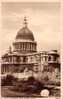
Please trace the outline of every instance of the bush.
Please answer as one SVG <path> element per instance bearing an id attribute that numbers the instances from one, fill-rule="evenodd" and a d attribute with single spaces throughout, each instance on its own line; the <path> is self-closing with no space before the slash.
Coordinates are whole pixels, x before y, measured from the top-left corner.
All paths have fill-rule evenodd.
<path id="1" fill-rule="evenodd" d="M 14 84 L 12 83 L 18 80 L 13 76 L 11 75 L 7 75 L 7 76 L 1 79 L 1 85 L 4 86 L 10 86 Z"/>
<path id="2" fill-rule="evenodd" d="M 35 80 L 35 78 L 31 76 L 30 76 L 27 81 L 28 83 L 33 84 L 33 83 Z"/>
<path id="3" fill-rule="evenodd" d="M 47 75 L 44 79 L 46 81 L 50 80 L 49 79 Z"/>

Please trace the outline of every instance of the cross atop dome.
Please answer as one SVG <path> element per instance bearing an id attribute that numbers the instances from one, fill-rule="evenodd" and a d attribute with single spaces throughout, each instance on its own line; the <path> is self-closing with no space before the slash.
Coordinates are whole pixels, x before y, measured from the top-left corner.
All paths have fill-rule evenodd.
<path id="1" fill-rule="evenodd" d="M 24 18 L 24 26 L 27 27 L 27 23 L 28 25 L 26 15 Z"/>

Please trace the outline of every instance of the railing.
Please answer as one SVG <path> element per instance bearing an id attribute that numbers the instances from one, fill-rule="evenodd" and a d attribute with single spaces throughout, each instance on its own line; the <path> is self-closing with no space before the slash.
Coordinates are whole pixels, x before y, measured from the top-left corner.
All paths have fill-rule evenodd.
<path id="1" fill-rule="evenodd" d="M 57 61 L 51 60 L 47 62 L 50 63 L 59 63 L 59 61 L 55 60 Z"/>
<path id="2" fill-rule="evenodd" d="M 31 63 L 36 64 L 40 64 L 38 63 L 42 64 L 55 63 L 59 63 L 59 61 L 55 61 L 51 60 L 49 61 L 31 61 L 27 62 L 29 61 L 25 62 L 15 62 L 17 61 L 13 62 L 3 62 L 2 60 L 1 64 L 33 64 Z"/>
<path id="3" fill-rule="evenodd" d="M 2 64 L 37 64 L 39 62 L 2 62 Z"/>

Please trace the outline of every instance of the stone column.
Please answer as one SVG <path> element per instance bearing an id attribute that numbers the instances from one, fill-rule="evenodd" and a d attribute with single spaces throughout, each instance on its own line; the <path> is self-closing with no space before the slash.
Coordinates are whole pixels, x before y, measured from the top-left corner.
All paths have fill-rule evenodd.
<path id="1" fill-rule="evenodd" d="M 31 43 L 29 43 L 30 44 L 29 47 L 30 52 L 31 50 Z"/>
<path id="2" fill-rule="evenodd" d="M 13 55 L 12 57 L 12 64 L 13 62 Z"/>
<path id="3" fill-rule="evenodd" d="M 12 63 L 14 63 L 14 56 L 12 56 Z"/>
<path id="4" fill-rule="evenodd" d="M 2 65 L 1 70 L 2 73 L 4 73 L 4 65 Z"/>
<path id="5" fill-rule="evenodd" d="M 23 50 L 23 42 L 21 45 L 21 50 Z"/>
<path id="6" fill-rule="evenodd" d="M 33 51 L 35 51 L 35 42 L 33 45 Z"/>
<path id="7" fill-rule="evenodd" d="M 30 52 L 31 50 L 31 42 L 30 44 Z"/>
<path id="8" fill-rule="evenodd" d="M 35 44 L 33 42 L 33 51 L 35 51 Z"/>
<path id="9" fill-rule="evenodd" d="M 19 44 L 19 52 L 20 50 L 20 42 Z"/>
<path id="10" fill-rule="evenodd" d="M 28 43 L 26 43 L 26 51 L 28 51 Z"/>
<path id="11" fill-rule="evenodd" d="M 9 64 L 11 61 L 11 57 L 9 57 Z"/>
<path id="12" fill-rule="evenodd" d="M 2 67 L 1 67 L 4 74 L 5 70 L 5 66 L 3 64 Z"/>
<path id="13" fill-rule="evenodd" d="M 26 50 L 26 42 L 25 44 L 25 52 Z"/>
<path id="14" fill-rule="evenodd" d="M 31 44 L 31 50 L 33 50 L 33 44 Z"/>
<path id="15" fill-rule="evenodd" d="M 36 44 L 34 44 L 35 48 L 34 46 L 35 49 L 34 49 L 36 52 Z"/>
<path id="16" fill-rule="evenodd" d="M 27 43 L 25 43 L 25 52 L 27 49 Z"/>
<path id="17" fill-rule="evenodd" d="M 25 50 L 25 42 L 24 44 L 24 52 Z"/>
<path id="18" fill-rule="evenodd" d="M 23 57 L 20 57 L 21 63 L 23 63 Z"/>
<path id="19" fill-rule="evenodd" d="M 23 42 L 23 51 L 25 48 L 24 46 L 25 46 Z"/>
<path id="20" fill-rule="evenodd" d="M 23 44 L 24 48 L 24 52 L 25 50 L 25 43 Z"/>
<path id="21" fill-rule="evenodd" d="M 6 64 L 4 67 L 4 74 L 6 71 Z"/>
<path id="22" fill-rule="evenodd" d="M 22 44 L 20 42 L 20 52 L 22 49 Z"/>
<path id="23" fill-rule="evenodd" d="M 32 42 L 32 51 L 34 51 L 34 44 Z"/>
<path id="24" fill-rule="evenodd" d="M 30 50 L 30 42 L 29 44 L 29 52 Z"/>
<path id="25" fill-rule="evenodd" d="M 29 52 L 29 43 L 27 43 L 27 49 Z"/>
<path id="26" fill-rule="evenodd" d="M 34 50 L 33 46 L 33 42 L 32 45 L 32 52 Z"/>
<path id="27" fill-rule="evenodd" d="M 54 58 L 51 54 L 51 61 L 54 61 Z"/>
<path id="28" fill-rule="evenodd" d="M 24 42 L 23 44 L 23 52 L 24 50 Z"/>
<path id="29" fill-rule="evenodd" d="M 32 42 L 31 44 L 31 52 L 32 50 Z"/>

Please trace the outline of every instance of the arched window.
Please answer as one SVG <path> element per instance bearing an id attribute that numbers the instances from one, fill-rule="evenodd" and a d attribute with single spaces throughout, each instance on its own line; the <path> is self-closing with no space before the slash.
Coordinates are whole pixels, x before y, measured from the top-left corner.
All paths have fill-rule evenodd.
<path id="1" fill-rule="evenodd" d="M 48 59 L 48 61 L 51 61 L 51 56 L 49 56 Z"/>

